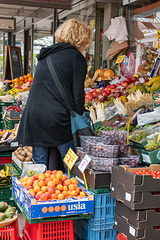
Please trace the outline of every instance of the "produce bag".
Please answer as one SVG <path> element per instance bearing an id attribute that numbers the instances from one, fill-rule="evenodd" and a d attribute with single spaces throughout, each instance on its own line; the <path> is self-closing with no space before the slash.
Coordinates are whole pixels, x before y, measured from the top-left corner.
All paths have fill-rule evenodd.
<path id="1" fill-rule="evenodd" d="M 114 40 L 119 43 L 123 43 L 123 42 L 128 40 L 128 32 L 126 24 L 126 19 L 124 17 L 120 16 L 118 17 L 112 18 L 111 20 L 111 24 L 107 31 L 105 33 L 104 31 L 104 36 L 105 36 L 110 40 L 116 39 Z"/>
<path id="2" fill-rule="evenodd" d="M 138 114 L 137 117 L 137 122 L 139 126 L 143 126 L 147 124 L 152 123 L 159 122 L 160 120 L 160 107 L 156 108 L 155 108 L 153 112 L 150 112 L 142 114 Z"/>
<path id="3" fill-rule="evenodd" d="M 21 176 L 21 178 L 24 178 L 26 176 L 31 176 L 26 172 L 31 171 L 33 172 L 33 171 L 37 172 L 37 174 L 43 173 L 47 170 L 46 165 L 42 164 L 31 164 L 33 165 L 27 164 L 29 165 L 24 165 Z"/>

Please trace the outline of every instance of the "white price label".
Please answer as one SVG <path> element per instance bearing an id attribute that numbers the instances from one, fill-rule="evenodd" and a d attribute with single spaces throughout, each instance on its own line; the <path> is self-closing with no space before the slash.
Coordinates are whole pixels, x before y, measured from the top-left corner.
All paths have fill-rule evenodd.
<path id="1" fill-rule="evenodd" d="M 12 142 L 11 145 L 11 147 L 18 147 L 18 142 Z"/>
<path id="2" fill-rule="evenodd" d="M 143 154 L 142 155 L 143 161 L 147 163 L 151 163 L 151 160 L 149 155 Z"/>
<path id="3" fill-rule="evenodd" d="M 133 227 L 129 226 L 129 233 L 134 236 L 135 236 L 135 229 Z"/>
<path id="4" fill-rule="evenodd" d="M 88 165 L 90 163 L 91 159 L 88 155 L 85 155 L 85 156 L 82 160 L 78 167 L 81 172 L 83 173 Z"/>
<path id="5" fill-rule="evenodd" d="M 130 194 L 126 192 L 125 194 L 125 198 L 129 203 L 131 200 L 131 194 Z"/>

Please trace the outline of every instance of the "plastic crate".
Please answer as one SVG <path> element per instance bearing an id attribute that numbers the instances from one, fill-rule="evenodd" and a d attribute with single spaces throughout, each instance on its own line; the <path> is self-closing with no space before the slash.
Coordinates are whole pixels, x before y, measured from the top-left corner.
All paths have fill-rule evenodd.
<path id="1" fill-rule="evenodd" d="M 22 240 L 32 240 L 29 235 L 28 231 L 24 228 L 22 232 Z"/>
<path id="2" fill-rule="evenodd" d="M 114 199 L 110 197 L 110 191 L 109 193 L 99 194 L 95 194 L 94 197 L 94 207 L 95 207 L 93 216 L 91 220 L 103 220 L 105 219 L 107 224 L 107 222 L 109 223 L 112 221 L 109 219 L 113 219 L 114 218 L 115 208 L 115 201 Z"/>
<path id="3" fill-rule="evenodd" d="M 4 228 L 0 228 L 0 239 L 5 240 L 21 240 L 20 235 L 19 237 L 18 223 L 18 219 L 10 225 Z"/>
<path id="4" fill-rule="evenodd" d="M 15 128 L 15 125 L 19 123 L 19 120 L 9 120 L 5 118 L 6 119 L 4 119 L 6 124 L 6 128 L 5 127 L 5 125 L 3 121 L 2 128 L 5 129 L 6 129 L 7 127 L 7 129 L 11 130 Z"/>
<path id="5" fill-rule="evenodd" d="M 5 188 L 0 188 L 0 201 L 6 201 L 6 199 L 9 199 L 9 201 L 12 195 L 12 191 L 10 187 L 3 187 Z"/>
<path id="6" fill-rule="evenodd" d="M 99 224 L 99 229 L 93 230 L 92 226 L 90 224 L 89 220 L 77 220 L 75 221 L 74 222 L 74 226 L 75 234 L 79 240 L 117 240 L 117 234 L 116 229 L 115 231 L 113 227 L 114 223 L 115 222 L 109 223 L 111 224 L 106 224 L 104 230 Z"/>
<path id="7" fill-rule="evenodd" d="M 74 240 L 74 233 L 73 220 L 60 221 L 43 223 L 31 224 L 28 223 L 26 219 L 25 223 L 24 232 L 26 229 L 28 233 L 31 240 Z"/>
<path id="8" fill-rule="evenodd" d="M 0 157 L 11 157 L 12 156 L 12 152 L 1 152 L 0 155 Z"/>
<path id="9" fill-rule="evenodd" d="M 124 235 L 119 233 L 118 236 L 117 240 L 128 240 Z"/>
<path id="10" fill-rule="evenodd" d="M 22 174 L 22 169 L 20 169 L 18 165 L 13 161 L 13 165 L 16 170 L 21 174 Z"/>
<path id="11" fill-rule="evenodd" d="M 10 163 L 12 164 L 12 156 L 0 156 L 0 162 L 1 164 Z"/>

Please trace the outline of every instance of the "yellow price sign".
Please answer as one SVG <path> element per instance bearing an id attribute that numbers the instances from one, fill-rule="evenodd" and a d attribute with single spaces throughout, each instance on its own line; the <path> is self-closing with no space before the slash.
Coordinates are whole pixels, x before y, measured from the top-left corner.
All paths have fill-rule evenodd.
<path id="1" fill-rule="evenodd" d="M 72 169 L 74 165 L 78 158 L 78 157 L 71 148 L 70 148 L 67 153 L 64 159 L 64 161 L 70 170 Z"/>
<path id="2" fill-rule="evenodd" d="M 157 31 L 156 35 L 155 48 L 160 48 L 160 31 Z"/>
<path id="3" fill-rule="evenodd" d="M 123 63 L 122 62 L 124 59 L 126 55 L 122 55 L 118 57 L 116 63 L 117 64 Z"/>

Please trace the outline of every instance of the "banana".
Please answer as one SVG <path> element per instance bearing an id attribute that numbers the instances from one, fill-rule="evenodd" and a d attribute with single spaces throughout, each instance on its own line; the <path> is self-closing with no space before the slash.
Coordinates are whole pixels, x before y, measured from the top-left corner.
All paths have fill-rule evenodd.
<path id="1" fill-rule="evenodd" d="M 148 87 L 152 85 L 156 80 L 160 80 L 160 76 L 154 76 L 156 77 L 152 77 L 146 84 Z"/>

